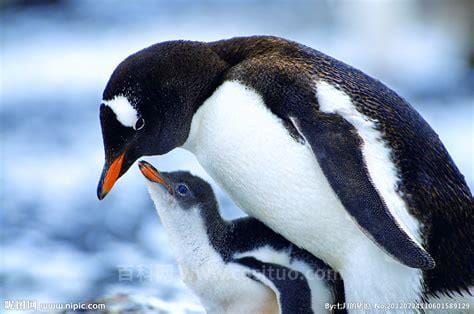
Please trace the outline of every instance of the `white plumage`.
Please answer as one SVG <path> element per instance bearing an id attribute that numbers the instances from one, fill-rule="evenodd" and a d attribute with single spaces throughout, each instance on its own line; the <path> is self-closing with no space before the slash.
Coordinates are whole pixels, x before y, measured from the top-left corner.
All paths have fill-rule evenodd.
<path id="1" fill-rule="evenodd" d="M 128 127 L 133 127 L 138 119 L 138 115 L 136 109 L 132 105 L 128 99 L 128 98 L 122 95 L 119 95 L 110 100 L 103 100 L 102 103 L 110 108 L 115 114 L 117 119 L 123 126 Z"/>

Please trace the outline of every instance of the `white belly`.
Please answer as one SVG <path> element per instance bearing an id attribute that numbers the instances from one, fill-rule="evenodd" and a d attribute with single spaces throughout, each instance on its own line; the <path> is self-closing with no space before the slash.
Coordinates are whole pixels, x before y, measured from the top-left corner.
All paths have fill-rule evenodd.
<path id="1" fill-rule="evenodd" d="M 196 114 L 193 122 L 190 136 L 184 147 L 194 153 L 201 164 L 243 210 L 262 221 L 297 244 L 320 256 L 330 252 L 331 265 L 337 262 L 341 255 L 334 251 L 342 250 L 340 239 L 365 237 L 346 212 L 321 170 L 309 146 L 296 142 L 290 135 L 279 119 L 275 116 L 263 105 L 258 106 L 255 93 L 249 90 L 241 91 L 232 95 L 234 104 L 225 103 L 218 92 L 211 97 L 215 100 L 206 102 Z M 229 82 L 220 87 L 222 94 L 229 94 L 225 89 L 233 89 L 237 83 Z"/>
<path id="2" fill-rule="evenodd" d="M 194 116 L 189 137 L 183 147 L 195 154 L 200 163 L 213 178 L 231 197 L 242 209 L 291 241 L 304 248 L 325 261 L 342 274 L 345 280 L 347 301 L 362 302 L 381 301 L 380 295 L 386 295 L 387 299 L 393 298 L 410 301 L 417 299 L 421 290 L 420 271 L 403 266 L 386 254 L 367 237 L 349 215 L 330 186 L 308 144 L 300 144 L 291 137 L 279 118 L 272 114 L 264 104 L 262 98 L 254 91 L 237 82 L 225 82 L 201 107 Z"/>

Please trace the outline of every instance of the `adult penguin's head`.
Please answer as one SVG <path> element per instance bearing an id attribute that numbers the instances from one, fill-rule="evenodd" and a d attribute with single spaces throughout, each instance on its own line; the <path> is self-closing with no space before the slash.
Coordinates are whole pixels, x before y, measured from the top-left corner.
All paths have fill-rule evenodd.
<path id="1" fill-rule="evenodd" d="M 100 116 L 105 154 L 105 163 L 97 191 L 98 198 L 103 199 L 112 188 L 117 179 L 124 174 L 135 161 L 142 156 L 164 154 L 181 145 L 186 141 L 194 114 L 207 97 L 208 98 L 221 82 L 228 65 L 213 51 L 205 43 L 184 41 L 171 41 L 153 45 L 126 58 L 114 71 L 104 91 L 100 111 Z"/>

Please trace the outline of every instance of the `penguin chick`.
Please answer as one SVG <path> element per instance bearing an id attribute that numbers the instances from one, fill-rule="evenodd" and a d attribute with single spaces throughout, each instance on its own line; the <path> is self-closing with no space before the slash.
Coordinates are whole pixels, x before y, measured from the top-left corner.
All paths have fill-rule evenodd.
<path id="1" fill-rule="evenodd" d="M 344 288 L 340 276 L 327 265 L 306 251 L 299 248 L 254 218 L 247 217 L 229 221 L 224 220 L 218 211 L 218 204 L 211 186 L 203 179 L 183 171 L 160 173 L 149 163 L 141 160 L 139 167 L 142 173 L 148 180 L 149 192 L 170 240 L 179 265 L 183 281 L 199 298 L 208 313 L 325 313 L 335 311 L 336 303 L 344 303 Z"/>

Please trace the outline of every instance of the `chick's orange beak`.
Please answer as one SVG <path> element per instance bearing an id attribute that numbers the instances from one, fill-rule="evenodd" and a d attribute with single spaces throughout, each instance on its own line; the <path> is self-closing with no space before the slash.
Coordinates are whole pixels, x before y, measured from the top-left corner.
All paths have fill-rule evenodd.
<path id="1" fill-rule="evenodd" d="M 157 183 L 162 185 L 171 193 L 172 190 L 170 186 L 167 182 L 160 174 L 158 170 L 146 161 L 139 161 L 138 165 L 140 170 L 142 173 L 149 181 Z"/>
<path id="2" fill-rule="evenodd" d="M 125 156 L 125 152 L 123 152 L 111 163 L 109 167 L 107 167 L 107 164 L 105 165 L 100 182 L 98 187 L 97 194 L 99 199 L 102 200 L 112 188 L 118 179 L 120 175 L 123 163 Z"/>

